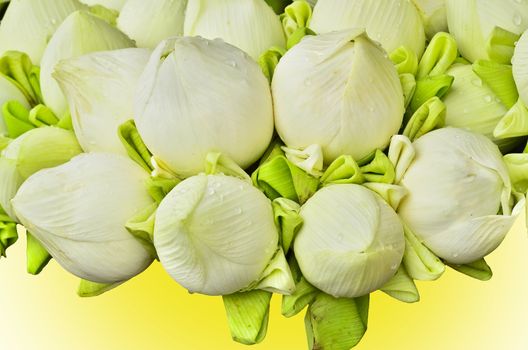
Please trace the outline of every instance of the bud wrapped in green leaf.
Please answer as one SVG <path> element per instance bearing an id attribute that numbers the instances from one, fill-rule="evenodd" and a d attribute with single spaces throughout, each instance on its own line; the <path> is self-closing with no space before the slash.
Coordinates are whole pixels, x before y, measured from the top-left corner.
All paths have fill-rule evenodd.
<path id="1" fill-rule="evenodd" d="M 495 49 L 504 45 L 509 46 L 513 52 L 514 42 L 510 42 L 504 32 L 516 35 L 522 34 L 528 27 L 528 2 L 522 1 L 487 0 L 446 0 L 447 18 L 449 31 L 456 39 L 461 55 L 470 62 L 474 62 L 479 59 L 497 59 Z M 508 63 L 509 59 L 502 56 L 499 63 Z"/>
<path id="2" fill-rule="evenodd" d="M 402 260 L 405 244 L 402 225 L 394 210 L 377 194 L 359 185 L 346 184 L 329 186 L 320 190 L 303 205 L 300 213 L 305 222 L 297 235 L 294 244 L 295 256 L 305 279 L 319 289 L 335 297 L 356 297 L 365 295 L 380 288 L 394 276 Z"/>
<path id="3" fill-rule="evenodd" d="M 69 104 L 74 130 L 81 145 L 86 152 L 108 152 L 125 154 L 125 150 L 118 137 L 118 127 L 133 116 L 134 95 L 140 75 L 145 67 L 151 54 L 149 49 L 125 49 L 93 53 L 61 61 L 56 66 L 53 76 L 58 82 Z"/>
<path id="4" fill-rule="evenodd" d="M 314 8 L 310 28 L 317 33 L 327 33 L 333 31 L 354 28 L 365 28 L 368 35 L 374 40 L 380 42 L 384 49 L 390 53 L 402 46 L 409 48 L 419 57 L 423 54 L 425 43 L 425 37 L 422 19 L 417 9 L 411 1 L 405 0 L 319 0 Z"/>
<path id="5" fill-rule="evenodd" d="M 71 273 L 81 278 L 98 283 L 112 283 L 124 281 L 138 274 L 150 265 L 153 259 L 147 248 L 126 230 L 125 225 L 128 219 L 153 203 L 144 186 L 149 174 L 129 159 L 119 155 L 100 153 L 90 153 L 77 156 L 67 163 L 54 168 L 39 171 L 24 182 L 12 202 L 15 213 L 21 222 L 46 249 L 58 263 Z"/>
<path id="6" fill-rule="evenodd" d="M 134 118 L 139 132 L 146 145 L 156 158 L 162 160 L 174 172 L 183 176 L 191 176 L 203 170 L 203 160 L 210 151 L 222 152 L 243 168 L 253 164 L 265 151 L 273 135 L 273 109 L 269 84 L 258 64 L 240 50 L 219 40 L 212 41 L 197 37 L 177 37 L 162 42 L 155 50 L 138 83 Z"/>
<path id="7" fill-rule="evenodd" d="M 351 155 L 357 160 L 364 158 L 377 149 L 385 148 L 394 134 L 400 129 L 404 111 L 404 97 L 396 69 L 384 51 L 375 43 L 369 39 L 363 30 L 356 29 L 307 37 L 285 54 L 275 69 L 272 85 L 274 101 L 276 129 L 288 148 L 302 149 L 315 144 L 321 145 L 326 165 L 330 163 L 343 154 Z"/>
<path id="8" fill-rule="evenodd" d="M 182 34 L 187 0 L 128 0 L 121 11 L 117 21 L 117 27 L 135 41 L 138 47 L 155 48 L 161 41 L 170 37 Z"/>
<path id="9" fill-rule="evenodd" d="M 52 76 L 56 64 L 61 60 L 70 58 L 97 51 L 115 50 L 134 46 L 133 42 L 121 32 L 103 20 L 96 17 L 87 12 L 79 11 L 71 14 L 61 25 L 50 40 L 42 58 L 41 65 L 41 86 L 44 100 L 47 106 L 61 119 L 68 110 L 67 102 L 58 84 Z"/>
<path id="10" fill-rule="evenodd" d="M 0 25 L 0 55 L 7 51 L 14 50 L 26 53 L 34 63 L 38 65 L 50 38 L 65 19 L 73 12 L 86 8 L 78 0 L 18 0 L 11 2 Z"/>
<path id="11" fill-rule="evenodd" d="M 282 250 L 278 248 L 279 237 L 270 200 L 248 182 L 231 176 L 201 174 L 187 179 L 178 184 L 161 202 L 157 211 L 154 228 L 154 244 L 162 265 L 172 278 L 190 291 L 210 295 L 227 295 L 246 289 L 262 289 L 292 293 L 293 281 Z M 259 284 L 276 271 L 288 278 L 282 279 L 285 284 L 272 286 Z"/>
<path id="12" fill-rule="evenodd" d="M 443 128 L 429 133 L 419 138 L 413 145 L 415 155 L 403 176 L 400 184 L 408 190 L 408 194 L 401 203 L 398 212 L 402 220 L 416 236 L 423 243 L 435 254 L 449 263 L 458 265 L 472 263 L 484 257 L 497 247 L 510 229 L 524 204 L 523 199 L 513 207 L 515 203 L 508 171 L 498 148 L 488 139 L 481 135 L 455 128 Z"/>
<path id="13" fill-rule="evenodd" d="M 188 0 L 185 16 L 184 32 L 185 36 L 201 36 L 208 39 L 220 38 L 229 43 L 241 49 L 256 60 L 267 50 L 274 46 L 285 47 L 285 37 L 280 20 L 271 7 L 263 0 Z"/>

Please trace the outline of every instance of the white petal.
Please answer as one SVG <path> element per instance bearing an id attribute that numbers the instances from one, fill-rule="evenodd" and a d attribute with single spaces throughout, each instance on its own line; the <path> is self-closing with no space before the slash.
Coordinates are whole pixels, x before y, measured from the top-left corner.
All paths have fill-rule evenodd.
<path id="1" fill-rule="evenodd" d="M 73 13 L 64 21 L 50 40 L 42 58 L 40 80 L 43 97 L 46 104 L 58 117 L 62 117 L 68 110 L 67 102 L 57 83 L 52 76 L 56 64 L 61 60 L 79 56 L 91 52 L 120 49 L 134 46 L 132 41 L 122 33 L 104 21 L 86 12 L 79 11 Z"/>
<path id="2" fill-rule="evenodd" d="M 152 0 L 148 1 L 142 0 L 128 0 L 121 11 L 117 21 L 117 27 L 135 41 L 138 47 L 154 48 L 163 40 L 183 33 L 183 27 L 185 11 L 187 0 Z"/>
<path id="3" fill-rule="evenodd" d="M 127 154 L 118 137 L 117 131 L 119 126 L 126 121 L 133 118 L 133 110 L 134 96 L 139 78 L 152 52 L 146 49 L 123 49 L 118 50 L 93 53 L 75 58 L 64 60 L 57 64 L 53 75 L 61 87 L 70 107 L 74 129 L 79 141 L 86 152 L 96 151 Z"/>
<path id="4" fill-rule="evenodd" d="M 79 1 L 83 3 L 90 6 L 100 5 L 112 10 L 119 11 L 121 10 L 127 1 L 128 0 L 81 0 Z"/>
<path id="5" fill-rule="evenodd" d="M 100 283 L 111 283 L 126 280 L 143 271 L 153 261 L 148 252 L 125 228 L 125 222 L 153 202 L 143 185 L 149 174 L 127 158 L 118 155 L 99 153 L 90 153 L 78 156 L 65 164 L 54 168 L 43 170 L 33 175 L 22 185 L 12 203 L 16 213 L 21 222 L 43 245 L 48 251 L 65 269 L 81 278 Z"/>
<path id="6" fill-rule="evenodd" d="M 76 0 L 17 0 L 10 3 L 0 25 L 0 55 L 6 51 L 13 50 L 24 52 L 29 56 L 34 64 L 39 65 L 44 51 L 48 43 L 49 39 L 68 15 L 77 10 L 85 8 L 81 3 Z"/>
<path id="7" fill-rule="evenodd" d="M 425 46 L 425 35 L 422 20 L 418 11 L 412 2 L 404 0 L 319 0 L 314 8 L 310 28 L 319 33 L 327 33 L 333 31 L 354 28 L 365 28 L 371 38 L 381 43 L 385 50 L 390 53 L 402 46 L 407 47 L 421 57 Z"/>
<path id="8" fill-rule="evenodd" d="M 278 232 L 274 225 L 271 203 L 262 193 L 243 180 L 228 176 L 216 175 L 198 175 L 187 179 L 176 186 L 162 201 L 157 211 L 154 232 L 154 243 L 161 262 L 168 273 L 179 283 L 190 291 L 211 295 L 224 295 L 233 293 L 246 287 L 252 282 L 256 282 L 277 250 L 278 242 Z"/>
<path id="9" fill-rule="evenodd" d="M 524 103 L 524 104 L 528 106 L 528 30 L 521 37 L 516 46 L 513 57 L 512 62 L 513 75 L 519 92 L 520 97 Z"/>
<path id="10" fill-rule="evenodd" d="M 263 0 L 189 0 L 186 12 L 184 30 L 185 36 L 201 36 L 208 39 L 220 38 L 229 43 L 243 50 L 256 60 L 260 55 L 273 46 L 285 47 L 285 38 L 279 18 Z"/>
<path id="11" fill-rule="evenodd" d="M 274 100 L 276 128 L 280 136 L 289 148 L 303 149 L 315 143 L 322 147 L 326 165 L 341 155 L 348 154 L 359 160 L 378 148 L 385 148 L 394 134 L 399 130 L 403 118 L 404 106 L 403 93 L 396 69 L 383 50 L 366 36 L 362 30 L 352 30 L 307 37 L 286 53 L 277 66 L 273 77 L 272 88 Z"/>
<path id="12" fill-rule="evenodd" d="M 378 196 L 369 190 L 359 185 L 331 185 L 320 190 L 300 209 L 304 223 L 294 242 L 294 251 L 303 275 L 311 284 L 325 292 L 336 297 L 358 297 L 369 293 L 381 287 L 394 275 L 401 262 L 405 244 L 402 225 L 393 209 Z"/>
<path id="13" fill-rule="evenodd" d="M 138 84 L 135 108 L 135 119 L 138 130 L 149 149 L 175 172 L 184 176 L 193 175 L 203 170 L 205 158 L 208 152 L 214 151 L 223 153 L 244 168 L 252 164 L 263 154 L 270 142 L 273 132 L 273 116 L 271 95 L 269 85 L 259 66 L 239 49 L 218 40 L 212 41 L 196 37 L 179 37 L 162 42 L 155 50 Z"/>

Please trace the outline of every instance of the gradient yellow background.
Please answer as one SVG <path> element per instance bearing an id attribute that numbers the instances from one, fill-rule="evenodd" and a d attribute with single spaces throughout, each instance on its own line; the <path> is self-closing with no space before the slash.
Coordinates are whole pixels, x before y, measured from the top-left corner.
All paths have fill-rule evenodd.
<path id="1" fill-rule="evenodd" d="M 159 349 L 249 349 L 231 341 L 221 299 L 188 294 L 166 275 L 159 264 L 155 264 L 145 273 L 115 290 L 97 298 L 81 299 L 76 296 L 77 280 L 62 270 L 54 261 L 37 277 L 25 275 L 24 248 L 25 242 L 23 238 L 8 253 L 10 258 L 0 260 L 0 350 L 27 350 L 31 349 L 52 350 L 124 349 L 128 350 Z M 409 305 L 396 301 L 379 292 L 372 294 L 369 330 L 357 350 L 404 349 L 494 350 L 498 349 L 519 350 L 528 349 L 528 237 L 521 217 L 500 248 L 489 257 L 488 262 L 496 274 L 490 282 L 480 282 L 450 270 L 438 281 L 418 284 L 423 299 L 417 304 Z M 274 296 L 268 335 L 263 343 L 250 349 L 259 350 L 306 349 L 303 314 L 289 320 L 280 316 L 280 298 Z"/>

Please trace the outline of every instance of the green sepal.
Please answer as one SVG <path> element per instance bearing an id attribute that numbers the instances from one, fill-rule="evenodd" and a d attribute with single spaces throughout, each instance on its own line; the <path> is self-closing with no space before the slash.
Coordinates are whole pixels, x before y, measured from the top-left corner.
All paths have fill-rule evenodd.
<path id="1" fill-rule="evenodd" d="M 446 110 L 446 105 L 436 96 L 430 99 L 420 106 L 412 116 L 405 128 L 402 134 L 406 136 L 412 141 L 414 141 L 425 134 L 435 129 L 441 128 L 445 126 Z"/>
<path id="2" fill-rule="evenodd" d="M 353 299 L 343 298 L 338 299 L 323 293 L 319 293 L 309 307 L 305 319 L 305 325 L 309 348 L 313 350 L 321 349 L 330 350 L 348 350 L 357 345 L 364 335 L 367 329 L 368 319 L 369 299 L 369 295 Z"/>
<path id="3" fill-rule="evenodd" d="M 456 41 L 450 34 L 443 32 L 438 32 L 431 40 L 419 63 L 416 75 L 418 80 L 428 77 L 443 75 L 455 61 L 458 56 L 458 51 Z"/>
<path id="4" fill-rule="evenodd" d="M 405 74 L 400 74 L 399 77 L 402 88 L 404 98 L 404 102 L 405 108 L 407 108 L 411 102 L 414 96 L 416 89 L 417 83 L 414 75 L 407 73 Z"/>
<path id="5" fill-rule="evenodd" d="M 486 262 L 484 258 L 472 263 L 463 265 L 448 264 L 448 266 L 461 273 L 481 281 L 487 281 L 491 279 L 493 275 L 492 270 Z"/>
<path id="6" fill-rule="evenodd" d="M 370 182 L 392 184 L 395 180 L 395 170 L 393 165 L 385 153 L 378 149 L 375 152 L 372 159 L 371 159 L 364 165 L 360 167 L 362 173 L 366 182 Z"/>
<path id="7" fill-rule="evenodd" d="M 6 257 L 6 250 L 15 243 L 18 239 L 18 234 L 16 226 L 16 222 L 7 215 L 1 207 L 0 210 L 0 257 Z"/>
<path id="8" fill-rule="evenodd" d="M 396 273 L 394 277 L 381 288 L 380 289 L 381 291 L 398 300 L 407 303 L 414 303 L 420 301 L 420 296 L 415 283 L 413 279 L 409 275 L 406 270 L 404 266 L 400 266 Z"/>
<path id="9" fill-rule="evenodd" d="M 295 282 L 283 250 L 280 246 L 258 279 L 239 292 L 243 292 L 257 289 L 279 294 L 290 295 L 295 291 Z"/>
<path id="10" fill-rule="evenodd" d="M 299 214 L 300 210 L 300 206 L 298 203 L 286 198 L 276 198 L 272 203 L 275 224 L 279 230 L 280 244 L 285 254 L 289 252 L 296 235 L 302 226 L 303 222 L 303 218 Z"/>
<path id="11" fill-rule="evenodd" d="M 389 57 L 394 64 L 397 70 L 398 74 L 402 75 L 403 74 L 410 74 L 415 77 L 418 69 L 418 60 L 417 56 L 415 52 L 406 47 L 402 46 L 392 52 Z"/>
<path id="12" fill-rule="evenodd" d="M 494 129 L 493 136 L 499 139 L 510 138 L 524 136 L 528 135 L 528 109 L 520 98 L 515 105 L 509 109 L 509 110 L 501 119 Z"/>
<path id="13" fill-rule="evenodd" d="M 6 51 L 0 59 L 0 73 L 16 86 L 23 93 L 30 104 L 35 105 L 43 102 L 40 89 L 40 83 L 39 79 L 40 71 L 38 67 L 33 66 L 29 56 L 24 53 L 16 51 Z"/>
<path id="14" fill-rule="evenodd" d="M 498 63 L 506 64 L 510 64 L 513 56 L 516 44 L 521 36 L 511 32 L 499 27 L 494 27 L 486 43 L 486 50 L 489 58 L 494 61 Z"/>
<path id="15" fill-rule="evenodd" d="M 363 186 L 378 194 L 380 196 L 395 210 L 397 210 L 401 202 L 408 192 L 403 186 L 392 184 L 373 182 L 363 183 Z"/>
<path id="16" fill-rule="evenodd" d="M 404 224 L 405 242 L 405 250 L 403 260 L 403 264 L 410 277 L 415 280 L 429 281 L 438 279 L 445 271 L 445 264 L 425 246 L 418 239 L 410 229 Z"/>
<path id="17" fill-rule="evenodd" d="M 443 75 L 430 76 L 417 80 L 416 85 L 416 89 L 410 104 L 410 109 L 413 114 L 418 108 L 431 98 L 437 96 L 435 97 L 441 98 L 448 92 L 452 85 L 455 77 L 445 74 L 441 74 Z"/>
<path id="18" fill-rule="evenodd" d="M 291 295 L 284 295 L 282 298 L 281 311 L 282 315 L 289 318 L 294 316 L 301 312 L 306 306 L 313 302 L 315 298 L 320 291 L 307 282 L 304 277 L 301 277 L 300 281 L 296 283 L 296 287 L 295 292 Z"/>
<path id="19" fill-rule="evenodd" d="M 131 218 L 125 223 L 125 227 L 128 231 L 131 234 L 148 250 L 152 257 L 157 258 L 157 254 L 153 244 L 154 229 L 155 217 L 158 205 L 158 203 L 154 203 L 149 206 L 140 211 L 140 212 Z"/>
<path id="20" fill-rule="evenodd" d="M 528 193 L 528 154 L 525 149 L 525 153 L 514 153 L 505 155 L 503 159 L 507 167 L 510 177 L 512 185 L 515 191 L 521 193 Z"/>
<path id="21" fill-rule="evenodd" d="M 177 178 L 167 178 L 156 176 L 152 176 L 146 180 L 146 184 L 147 191 L 152 198 L 159 204 L 165 197 L 181 180 Z"/>
<path id="22" fill-rule="evenodd" d="M 335 160 L 331 163 L 323 174 L 320 179 L 321 183 L 325 186 L 333 184 L 362 184 L 365 180 L 363 175 L 359 166 L 352 156 L 348 155 L 342 155 Z"/>
<path id="23" fill-rule="evenodd" d="M 253 184 L 262 191 L 266 196 L 272 200 L 282 197 L 292 200 L 300 204 L 302 204 L 315 193 L 319 186 L 319 180 L 288 161 L 281 149 L 279 144 L 275 144 L 268 152 L 268 156 L 252 175 Z"/>
<path id="24" fill-rule="evenodd" d="M 272 293 L 260 290 L 251 290 L 253 291 L 235 293 L 230 295 L 223 296 L 224 305 L 226 312 L 228 324 L 233 340 L 246 345 L 251 345 L 259 343 L 265 338 L 267 331 L 270 304 Z"/>
<path id="25" fill-rule="evenodd" d="M 30 122 L 29 117 L 30 112 L 19 102 L 15 100 L 5 102 L 2 108 L 2 112 L 4 120 L 6 125 L 7 131 L 8 136 L 13 139 L 36 127 Z"/>
<path id="26" fill-rule="evenodd" d="M 125 282 L 118 282 L 109 284 L 105 284 L 93 282 L 82 279 L 81 278 L 77 293 L 79 297 L 93 297 L 98 296 L 111 290 L 115 288 L 124 283 Z"/>
<path id="27" fill-rule="evenodd" d="M 48 252 L 33 235 L 29 232 L 27 232 L 27 244 L 26 248 L 27 268 L 27 273 L 34 275 L 38 275 L 42 271 L 52 258 Z"/>
<path id="28" fill-rule="evenodd" d="M 113 10 L 101 5 L 94 5 L 89 7 L 89 12 L 95 16 L 103 20 L 109 24 L 113 26 L 116 26 L 118 15 L 119 17 L 119 11 Z"/>
<path id="29" fill-rule="evenodd" d="M 264 74 L 270 83 L 271 83 L 275 69 L 281 59 L 285 53 L 284 49 L 277 47 L 272 47 L 262 54 L 259 58 L 258 62 Z"/>
<path id="30" fill-rule="evenodd" d="M 315 35 L 317 34 L 310 29 L 305 27 L 300 27 L 302 28 L 299 28 L 288 37 L 286 46 L 288 50 L 290 49 L 299 43 L 305 36 L 310 35 Z"/>
<path id="31" fill-rule="evenodd" d="M 67 130 L 73 131 L 73 124 L 70 112 L 68 111 L 62 116 L 56 125 L 58 127 Z"/>
<path id="32" fill-rule="evenodd" d="M 130 158 L 143 168 L 150 173 L 153 169 L 151 162 L 152 155 L 144 143 L 139 133 L 133 120 L 129 120 L 119 126 L 118 131 L 118 136 L 126 151 Z"/>
<path id="33" fill-rule="evenodd" d="M 519 96 L 513 76 L 511 65 L 498 63 L 493 61 L 478 60 L 473 63 L 472 68 L 473 72 L 481 78 L 483 82 L 487 85 L 509 110 L 518 100 Z"/>
<path id="34" fill-rule="evenodd" d="M 51 110 L 46 105 L 38 104 L 29 111 L 28 121 L 36 127 L 53 126 L 58 124 L 59 120 Z"/>
<path id="35" fill-rule="evenodd" d="M 205 166 L 205 174 L 221 174 L 235 177 L 246 181 L 251 182 L 250 176 L 235 162 L 227 156 L 221 153 L 217 152 L 210 152 L 206 155 Z"/>
<path id="36" fill-rule="evenodd" d="M 287 39 L 291 36 L 300 28 L 308 28 L 311 20 L 312 14 L 312 9 L 309 3 L 304 0 L 294 0 L 292 3 L 285 7 L 284 12 L 280 17 L 285 34 Z"/>

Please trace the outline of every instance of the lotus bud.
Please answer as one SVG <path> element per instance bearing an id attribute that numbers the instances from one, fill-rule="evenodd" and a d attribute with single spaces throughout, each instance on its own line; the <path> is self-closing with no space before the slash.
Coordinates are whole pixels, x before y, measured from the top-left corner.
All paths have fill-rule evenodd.
<path id="1" fill-rule="evenodd" d="M 73 12 L 85 8 L 78 0 L 17 0 L 10 3 L 0 25 L 0 56 L 7 51 L 15 50 L 27 53 L 34 64 L 39 64 L 49 39 L 65 19 Z"/>
<path id="2" fill-rule="evenodd" d="M 481 59 L 493 59 L 493 37 L 497 28 L 519 35 L 523 33 L 528 27 L 528 3 L 523 1 L 509 1 L 506 5 L 503 0 L 446 0 L 447 19 L 448 23 L 449 31 L 455 38 L 457 42 L 459 50 L 462 56 L 471 62 Z"/>
<path id="3" fill-rule="evenodd" d="M 408 0 L 319 0 L 314 8 L 310 28 L 319 34 L 339 30 L 355 28 L 365 28 L 369 37 L 381 43 L 384 49 L 390 53 L 403 46 L 413 51 L 420 58 L 425 48 L 425 37 L 423 24 L 419 12 L 412 2 Z"/>
<path id="4" fill-rule="evenodd" d="M 148 49 L 126 49 L 93 53 L 86 55 L 61 61 L 56 66 L 53 76 L 61 87 L 70 107 L 70 112 L 75 133 L 85 152 L 105 152 L 126 154 L 126 150 L 122 145 L 117 132 L 120 125 L 133 117 L 134 96 L 138 80 L 151 54 Z"/>
<path id="5" fill-rule="evenodd" d="M 187 0 L 152 0 L 148 1 L 142 0 L 128 0 L 121 11 L 117 21 L 117 27 L 135 41 L 138 47 L 155 48 L 161 41 L 170 37 L 182 34 Z"/>
<path id="6" fill-rule="evenodd" d="M 475 262 L 493 251 L 501 242 L 513 224 L 523 204 L 519 202 L 512 210 L 512 187 L 507 168 L 496 145 L 484 136 L 460 129 L 452 128 L 443 128 L 431 132 L 421 137 L 413 143 L 415 157 L 408 167 L 400 184 L 408 190 L 408 194 L 400 204 L 398 212 L 402 220 L 416 236 L 423 243 L 435 254 L 449 263 L 461 265 Z"/>
<path id="7" fill-rule="evenodd" d="M 0 206 L 12 219 L 16 220 L 16 216 L 12 209 L 11 202 L 21 184 L 30 176 L 40 170 L 57 166 L 63 164 L 82 152 L 73 132 L 55 127 L 43 127 L 28 131 L 11 142 L 2 152 L 0 159 Z"/>
<path id="8" fill-rule="evenodd" d="M 274 217 L 271 202 L 258 190 L 245 181 L 231 176 L 203 174 L 191 177 L 178 184 L 161 202 L 157 211 L 154 228 L 154 244 L 162 265 L 174 280 L 190 291 L 210 295 L 224 295 L 231 294 L 256 284 L 278 249 L 279 235 L 274 223 Z"/>
<path id="9" fill-rule="evenodd" d="M 137 128 L 146 145 L 156 158 L 161 160 L 176 173 L 184 177 L 196 174 L 204 169 L 203 160 L 210 151 L 221 152 L 237 163 L 240 167 L 245 168 L 257 161 L 269 144 L 273 134 L 273 114 L 270 87 L 258 64 L 240 50 L 219 40 L 211 41 L 196 37 L 180 37 L 163 41 L 155 50 L 138 83 L 134 116 Z"/>
<path id="10" fill-rule="evenodd" d="M 404 97 L 396 68 L 381 48 L 367 37 L 363 30 L 355 29 L 307 37 L 285 54 L 275 69 L 272 85 L 274 101 L 276 130 L 288 148 L 303 149 L 316 143 L 322 147 L 325 164 L 329 164 L 343 154 L 351 155 L 358 161 L 378 149 L 386 148 L 392 135 L 396 134 L 401 126 L 404 110 Z"/>
<path id="11" fill-rule="evenodd" d="M 138 274 L 148 267 L 153 259 L 147 248 L 129 233 L 124 226 L 127 220 L 153 203 L 145 188 L 144 184 L 149 175 L 131 160 L 120 155 L 100 153 L 90 153 L 76 156 L 69 162 L 54 168 L 43 170 L 30 177 L 20 188 L 12 203 L 15 212 L 22 223 L 64 269 L 81 278 L 98 283 L 113 283 L 127 280 Z"/>
<path id="12" fill-rule="evenodd" d="M 280 19 L 264 0 L 188 0 L 185 17 L 184 32 L 185 36 L 201 36 L 208 39 L 221 38 L 226 42 L 240 48 L 256 60 L 267 50 L 273 46 L 286 47 L 285 37 Z"/>
<path id="13" fill-rule="evenodd" d="M 302 206 L 300 213 L 304 220 L 304 224 L 298 233 L 294 243 L 295 256 L 304 277 L 317 288 L 335 297 L 343 297 L 352 298 L 365 295 L 380 288 L 394 276 L 402 260 L 405 244 L 403 227 L 395 211 L 378 195 L 362 186 L 353 184 L 327 186 L 320 190 Z"/>
<path id="14" fill-rule="evenodd" d="M 64 21 L 50 40 L 48 45 L 44 53 L 41 63 L 41 85 L 43 97 L 46 104 L 61 119 L 68 110 L 67 102 L 65 97 L 61 91 L 59 86 L 52 76 L 56 64 L 61 60 L 70 58 L 97 51 L 115 50 L 134 46 L 132 41 L 121 32 L 104 21 L 86 12 L 79 11 L 73 13 Z"/>

